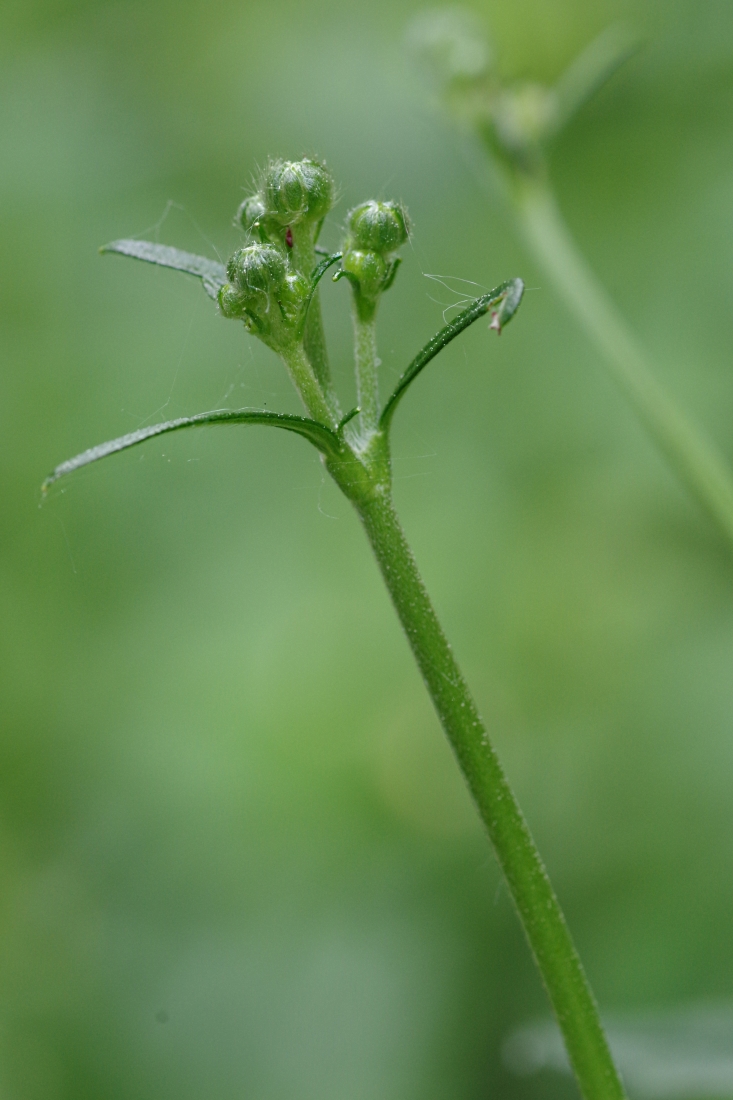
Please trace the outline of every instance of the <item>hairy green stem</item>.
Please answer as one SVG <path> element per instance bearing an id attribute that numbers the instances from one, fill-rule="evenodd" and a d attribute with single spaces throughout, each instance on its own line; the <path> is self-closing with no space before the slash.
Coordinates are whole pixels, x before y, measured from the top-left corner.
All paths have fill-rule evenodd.
<path id="1" fill-rule="evenodd" d="M 304 339 L 305 349 L 314 371 L 324 391 L 330 395 L 333 395 L 332 383 L 324 333 L 319 291 L 317 290 L 314 295 L 309 310 L 305 328 Z"/>
<path id="2" fill-rule="evenodd" d="M 378 380 L 378 366 L 376 336 L 376 310 L 371 311 L 367 316 L 362 315 L 364 311 L 359 309 L 358 303 L 354 301 L 353 310 L 354 340 L 357 392 L 357 401 L 360 411 L 360 423 L 363 435 L 368 435 L 376 431 L 379 415 Z"/>
<path id="3" fill-rule="evenodd" d="M 521 227 L 527 244 L 571 311 L 601 353 L 617 382 L 648 431 L 688 489 L 713 519 L 729 541 L 733 544 L 733 475 L 726 461 L 697 425 L 686 416 L 655 379 L 642 349 L 576 247 L 549 186 L 543 179 L 525 176 L 517 180 L 513 193 Z"/>
<path id="4" fill-rule="evenodd" d="M 623 1100 L 625 1093 L 607 1044 L 598 1009 L 558 901 L 528 827 L 437 618 L 396 515 L 388 489 L 382 488 L 355 502 L 384 579 L 438 715 L 451 744 L 489 834 L 560 1025 L 573 1069 L 585 1100 Z"/>
<path id="5" fill-rule="evenodd" d="M 331 376 L 322 318 L 319 289 L 317 289 L 309 306 L 304 335 L 304 347 L 313 369 L 322 389 L 329 397 L 329 403 L 337 408 L 337 403 L 333 392 Z M 316 255 L 313 241 L 306 234 L 296 233 L 293 239 L 293 265 L 309 278 L 316 264 Z"/>
<path id="6" fill-rule="evenodd" d="M 332 398 L 330 391 L 324 392 L 313 366 L 302 344 L 294 344 L 280 354 L 286 366 L 309 415 L 315 420 L 331 428 L 335 428 L 339 420 L 339 411 Z"/>

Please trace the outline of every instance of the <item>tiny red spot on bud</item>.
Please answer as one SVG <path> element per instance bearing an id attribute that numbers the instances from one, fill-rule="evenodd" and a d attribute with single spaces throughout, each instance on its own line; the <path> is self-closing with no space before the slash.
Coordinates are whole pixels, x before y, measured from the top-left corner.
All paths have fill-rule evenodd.
<path id="1" fill-rule="evenodd" d="M 285 241 L 288 248 L 293 248 L 293 239 L 292 230 L 290 226 L 288 226 L 286 232 L 285 237 Z"/>

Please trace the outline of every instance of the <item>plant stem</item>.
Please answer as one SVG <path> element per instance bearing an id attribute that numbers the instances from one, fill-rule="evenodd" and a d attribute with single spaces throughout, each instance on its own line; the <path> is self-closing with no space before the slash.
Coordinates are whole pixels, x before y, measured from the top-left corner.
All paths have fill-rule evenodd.
<path id="1" fill-rule="evenodd" d="M 333 393 L 331 376 L 322 318 L 319 290 L 317 288 L 310 305 L 304 333 L 304 347 L 314 373 L 323 390 L 331 398 L 330 403 L 336 405 L 336 399 Z M 315 244 L 308 234 L 296 233 L 293 242 L 293 265 L 309 278 L 316 264 Z"/>
<path id="2" fill-rule="evenodd" d="M 555 1011 L 584 1100 L 623 1100 L 625 1094 L 606 1040 L 596 1004 L 556 896 L 527 825 L 435 613 L 402 530 L 387 488 L 381 487 L 355 503 L 395 607 L 443 727 L 449 739 L 488 832 Z"/>
<path id="3" fill-rule="evenodd" d="M 306 352 L 313 367 L 314 372 L 325 392 L 332 393 L 332 383 L 324 333 L 319 291 L 317 289 L 310 306 L 305 328 L 304 341 Z"/>
<path id="4" fill-rule="evenodd" d="M 688 489 L 713 519 L 729 541 L 733 544 L 733 476 L 725 460 L 699 427 L 686 416 L 655 379 L 643 350 L 575 245 L 548 183 L 534 176 L 522 175 L 516 179 L 512 192 L 524 237 L 535 258 L 553 282 L 566 304 L 599 350 L 640 419 Z"/>
<path id="5" fill-rule="evenodd" d="M 360 422 L 363 434 L 368 435 L 376 431 L 379 414 L 376 326 L 376 310 L 370 311 L 368 316 L 363 316 L 358 304 L 355 300 L 353 307 L 354 340 L 357 392 L 357 402 L 361 411 Z"/>
<path id="6" fill-rule="evenodd" d="M 324 392 L 310 360 L 302 344 L 295 344 L 281 354 L 296 388 L 310 416 L 317 421 L 331 428 L 335 428 L 339 419 L 338 408 L 334 406 L 330 391 Z"/>

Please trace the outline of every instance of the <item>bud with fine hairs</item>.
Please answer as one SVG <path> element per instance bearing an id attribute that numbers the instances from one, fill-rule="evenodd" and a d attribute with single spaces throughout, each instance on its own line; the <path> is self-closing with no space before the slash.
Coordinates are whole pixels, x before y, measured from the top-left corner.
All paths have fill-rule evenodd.
<path id="1" fill-rule="evenodd" d="M 298 273 L 291 270 L 286 258 L 278 248 L 268 244 L 254 243 L 236 251 L 227 264 L 228 282 L 220 289 L 218 299 L 221 311 L 225 317 L 243 320 L 247 328 L 275 350 L 280 351 L 293 345 L 299 339 L 301 322 L 309 290 L 308 282 Z"/>

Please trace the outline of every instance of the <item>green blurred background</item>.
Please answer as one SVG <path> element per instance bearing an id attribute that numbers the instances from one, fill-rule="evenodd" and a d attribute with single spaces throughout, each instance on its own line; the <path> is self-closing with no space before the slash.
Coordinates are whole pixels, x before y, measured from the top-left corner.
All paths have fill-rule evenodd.
<path id="1" fill-rule="evenodd" d="M 221 318 L 192 279 L 96 253 L 114 237 L 141 235 L 214 256 L 237 246 L 231 218 L 255 169 L 270 155 L 323 155 L 343 188 L 323 239 L 334 246 L 348 205 L 369 197 L 402 197 L 414 218 L 414 241 L 380 318 L 385 387 L 441 322 L 452 296 L 424 273 L 494 283 L 521 274 L 530 288 L 517 319 L 498 342 L 479 324 L 443 354 L 401 406 L 394 433 L 397 502 L 426 579 L 539 841 L 603 1009 L 619 1012 L 733 998 L 733 560 L 664 467 L 585 341 L 520 247 L 509 213 L 485 195 L 405 58 L 404 27 L 421 6 L 407 0 L 268 2 L 4 0 L 0 17 L 1 432 L 0 1087 L 1 1100 L 294 1100 L 435 1100 L 573 1096 L 564 1077 L 514 1078 L 502 1064 L 501 1043 L 513 1027 L 546 1011 L 546 1001 L 497 871 L 355 520 L 303 440 L 258 429 L 214 428 L 157 441 L 74 476 L 39 509 L 41 480 L 59 460 L 143 423 L 226 405 L 298 410 L 276 358 Z M 472 5 L 488 22 L 505 76 L 550 79 L 604 26 L 630 16 L 648 44 L 580 114 L 555 147 L 551 166 L 563 209 L 584 251 L 655 359 L 659 376 L 732 458 L 733 6 L 725 0 L 494 0 Z M 344 285 L 326 287 L 324 309 L 342 394 L 349 393 L 350 333 Z"/>

